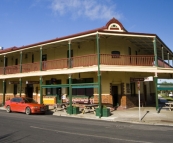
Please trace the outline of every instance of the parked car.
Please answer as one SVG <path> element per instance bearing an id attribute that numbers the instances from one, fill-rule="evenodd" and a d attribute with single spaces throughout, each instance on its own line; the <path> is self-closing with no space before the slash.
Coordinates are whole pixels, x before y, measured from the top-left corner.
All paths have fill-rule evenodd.
<path id="1" fill-rule="evenodd" d="M 5 103 L 5 107 L 7 112 L 9 113 L 14 111 L 15 112 L 23 112 L 27 114 L 28 115 L 32 114 L 33 113 L 41 113 L 45 114 L 45 113 L 48 109 L 48 107 L 46 105 L 42 104 L 38 104 L 34 99 L 30 98 L 19 97 L 15 97 L 10 100 L 7 100 Z"/>

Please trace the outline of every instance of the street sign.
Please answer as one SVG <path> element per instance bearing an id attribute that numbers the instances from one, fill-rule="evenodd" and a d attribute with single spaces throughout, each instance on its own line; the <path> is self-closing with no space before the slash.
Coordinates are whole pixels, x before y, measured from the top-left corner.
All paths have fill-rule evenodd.
<path id="1" fill-rule="evenodd" d="M 130 82 L 135 82 L 140 81 L 144 81 L 144 78 L 130 78 Z"/>
<path id="2" fill-rule="evenodd" d="M 19 81 L 9 81 L 9 84 L 19 84 Z"/>
<path id="3" fill-rule="evenodd" d="M 39 81 L 26 81 L 26 84 L 39 84 Z"/>
<path id="4" fill-rule="evenodd" d="M 144 81 L 153 81 L 153 77 L 151 76 L 147 77 L 146 78 L 145 76 Z"/>

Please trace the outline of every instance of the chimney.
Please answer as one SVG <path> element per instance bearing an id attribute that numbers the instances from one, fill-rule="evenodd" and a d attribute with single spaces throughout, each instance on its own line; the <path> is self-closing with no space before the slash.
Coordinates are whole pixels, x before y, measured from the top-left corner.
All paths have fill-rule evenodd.
<path id="1" fill-rule="evenodd" d="M 3 47 L 0 46 L 0 51 L 3 50 Z"/>

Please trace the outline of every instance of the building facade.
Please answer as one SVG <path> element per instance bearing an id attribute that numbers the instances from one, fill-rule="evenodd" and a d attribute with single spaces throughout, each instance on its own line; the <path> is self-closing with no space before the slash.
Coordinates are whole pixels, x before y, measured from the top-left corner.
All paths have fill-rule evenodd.
<path id="1" fill-rule="evenodd" d="M 156 84 L 158 78 L 172 78 L 173 71 L 172 68 L 173 53 L 156 34 L 140 33 L 128 32 L 117 19 L 113 18 L 104 26 L 100 28 L 75 34 L 42 42 L 20 47 L 12 47 L 0 51 L 0 103 L 4 104 L 4 101 L 15 96 L 25 96 L 33 98 L 39 102 L 46 102 L 46 97 L 55 97 L 55 102 L 65 102 L 63 97 L 67 95 L 67 100 L 72 100 L 73 102 L 100 103 L 107 104 L 121 108 L 128 108 L 138 106 L 138 90 L 140 90 L 141 102 L 142 104 L 146 105 L 156 104 L 157 98 Z M 145 81 L 141 80 L 147 77 L 152 77 L 154 80 Z M 136 81 L 139 78 L 140 80 L 140 88 Z"/>

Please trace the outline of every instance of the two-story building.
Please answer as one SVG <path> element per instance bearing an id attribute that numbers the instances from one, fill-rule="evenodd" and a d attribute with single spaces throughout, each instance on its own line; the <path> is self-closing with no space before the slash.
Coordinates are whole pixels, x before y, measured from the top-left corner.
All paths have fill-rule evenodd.
<path id="1" fill-rule="evenodd" d="M 90 100 L 91 103 L 98 103 L 99 101 L 105 104 L 109 104 L 123 108 L 130 108 L 138 105 L 138 90 L 140 89 L 141 102 L 143 102 L 146 106 L 157 102 L 157 90 L 155 85 L 157 82 L 157 78 L 172 78 L 173 71 L 172 68 L 173 53 L 159 37 L 155 34 L 128 32 L 119 21 L 113 18 L 104 26 L 100 28 L 50 40 L 19 47 L 6 48 L 0 51 L 0 103 L 4 103 L 7 99 L 16 96 L 25 96 L 33 98 L 40 102 L 44 102 L 43 97 L 52 96 L 56 97 L 56 102 L 61 102 L 61 95 L 73 98 L 69 100 L 80 101 L 84 98 Z M 148 77 L 153 77 L 154 80 L 144 81 L 142 79 Z M 138 78 L 141 80 L 139 85 L 134 81 Z"/>

